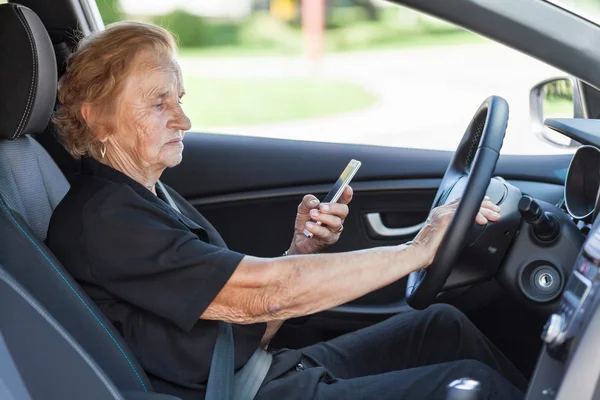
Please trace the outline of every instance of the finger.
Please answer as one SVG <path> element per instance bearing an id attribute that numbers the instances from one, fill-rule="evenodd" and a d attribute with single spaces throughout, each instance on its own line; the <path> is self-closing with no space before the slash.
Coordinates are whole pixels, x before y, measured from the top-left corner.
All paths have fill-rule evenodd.
<path id="1" fill-rule="evenodd" d="M 341 196 L 339 200 L 339 203 L 342 204 L 348 204 L 352 201 L 353 197 L 353 189 L 349 186 L 347 186 Z"/>
<path id="2" fill-rule="evenodd" d="M 309 195 L 305 195 L 298 207 L 298 213 L 305 214 L 310 213 L 308 212 L 312 209 L 317 208 L 320 202 L 319 201 L 314 195 L 308 194 Z"/>
<path id="3" fill-rule="evenodd" d="M 457 198 L 453 200 L 437 207 L 435 208 L 444 209 L 448 209 L 453 210 L 457 208 L 460 201 L 460 198 Z"/>
<path id="4" fill-rule="evenodd" d="M 482 203 L 482 207 L 487 209 L 492 210 L 496 212 L 500 212 L 501 210 L 500 206 L 499 206 L 492 202 L 488 200 L 484 200 Z"/>
<path id="5" fill-rule="evenodd" d="M 344 219 L 348 216 L 349 212 L 349 208 L 346 204 L 332 203 L 322 203 L 319 207 L 319 211 L 324 214 L 328 214 L 337 216 Z"/>
<path id="6" fill-rule="evenodd" d="M 443 205 L 439 206 L 433 210 L 438 209 L 445 212 L 445 211 L 454 212 L 457 208 L 459 204 L 459 199 L 455 199 Z"/>
<path id="7" fill-rule="evenodd" d="M 475 220 L 476 223 L 480 225 L 486 225 L 488 222 L 487 218 L 480 212 L 479 212 L 476 217 Z"/>
<path id="8" fill-rule="evenodd" d="M 343 223 L 343 220 L 339 216 L 321 213 L 316 210 L 311 210 L 310 215 L 312 220 L 319 221 L 325 226 L 329 229 L 334 232 L 338 231 Z"/>
<path id="9" fill-rule="evenodd" d="M 309 221 L 305 225 L 306 229 L 314 235 L 313 238 L 317 238 L 327 243 L 335 242 L 335 233 L 330 230 L 330 229 L 326 227 Z"/>
<path id="10" fill-rule="evenodd" d="M 489 221 L 495 222 L 499 220 L 500 219 L 500 215 L 499 213 L 487 208 L 482 207 L 479 212 L 479 213 Z"/>

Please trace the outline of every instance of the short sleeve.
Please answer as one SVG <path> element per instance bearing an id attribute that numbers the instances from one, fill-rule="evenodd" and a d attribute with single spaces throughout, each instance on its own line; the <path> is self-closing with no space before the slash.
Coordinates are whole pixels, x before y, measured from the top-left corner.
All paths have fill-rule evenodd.
<path id="1" fill-rule="evenodd" d="M 237 267 L 244 255 L 202 241 L 181 222 L 168 213 L 137 195 L 133 189 L 123 184 L 114 184 L 102 190 L 87 204 L 83 214 L 82 243 L 86 250 L 92 275 L 99 285 L 116 297 L 128 302 L 139 308 L 169 320 L 185 331 L 189 331 L 224 286 Z"/>

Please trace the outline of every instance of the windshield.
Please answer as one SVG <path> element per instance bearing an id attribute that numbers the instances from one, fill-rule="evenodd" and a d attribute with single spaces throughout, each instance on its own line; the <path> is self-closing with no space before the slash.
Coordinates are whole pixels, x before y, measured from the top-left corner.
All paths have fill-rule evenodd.
<path id="1" fill-rule="evenodd" d="M 544 0 L 546 1 L 568 10 L 572 12 L 597 24 L 600 24 L 600 0 Z"/>

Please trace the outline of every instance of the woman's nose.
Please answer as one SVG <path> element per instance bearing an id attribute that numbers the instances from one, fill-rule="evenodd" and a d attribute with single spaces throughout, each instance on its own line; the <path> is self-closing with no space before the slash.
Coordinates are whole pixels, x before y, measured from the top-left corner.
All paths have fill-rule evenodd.
<path id="1" fill-rule="evenodd" d="M 175 129 L 183 131 L 187 131 L 191 129 L 191 122 L 190 120 L 180 106 L 174 112 L 172 117 L 169 121 L 167 127 L 171 129 Z"/>

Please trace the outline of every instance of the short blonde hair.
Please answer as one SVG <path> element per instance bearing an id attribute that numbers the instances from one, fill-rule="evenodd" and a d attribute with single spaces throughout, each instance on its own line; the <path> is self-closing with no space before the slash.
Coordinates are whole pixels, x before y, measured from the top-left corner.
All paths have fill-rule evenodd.
<path id="1" fill-rule="evenodd" d="M 117 105 L 116 98 L 122 92 L 126 78 L 132 69 L 134 58 L 144 51 L 149 51 L 158 56 L 174 57 L 177 50 L 176 41 L 170 32 L 158 26 L 147 23 L 128 21 L 122 21 L 107 26 L 105 30 L 93 34 L 82 39 L 77 49 L 68 60 L 66 70 L 58 84 L 58 106 L 53 118 L 60 141 L 70 154 L 76 158 L 86 155 L 99 159 L 101 146 L 97 136 L 99 132 L 93 132 L 81 113 L 82 104 L 91 104 L 94 108 L 96 116 L 104 122 L 103 128 L 110 132 L 113 128 L 111 116 L 115 115 Z"/>

